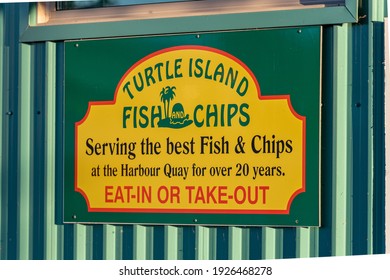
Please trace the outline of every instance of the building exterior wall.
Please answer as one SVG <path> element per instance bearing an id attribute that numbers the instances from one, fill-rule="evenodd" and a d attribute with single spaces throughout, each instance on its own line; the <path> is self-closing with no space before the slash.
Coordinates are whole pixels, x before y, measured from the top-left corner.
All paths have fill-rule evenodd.
<path id="1" fill-rule="evenodd" d="M 382 1 L 363 1 L 359 11 L 360 22 L 323 26 L 323 38 L 321 148 L 321 228 L 302 228 L 182 226 L 100 225 L 64 224 L 61 220 L 62 201 L 63 164 L 60 159 L 63 151 L 63 137 L 62 124 L 63 108 L 64 44 L 60 41 L 54 42 L 20 43 L 19 38 L 25 27 L 30 9 L 29 4 L 0 4 L 0 111 L 1 119 L 0 142 L 1 161 L 0 178 L 0 259 L 233 259 L 237 260 L 318 257 L 385 253 L 385 178 L 384 133 L 384 33 Z"/>

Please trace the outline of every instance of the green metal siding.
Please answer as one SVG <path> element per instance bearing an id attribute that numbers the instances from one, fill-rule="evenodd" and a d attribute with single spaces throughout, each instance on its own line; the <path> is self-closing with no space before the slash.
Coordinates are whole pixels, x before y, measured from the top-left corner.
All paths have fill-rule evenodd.
<path id="1" fill-rule="evenodd" d="M 63 59 L 64 45 L 60 42 L 21 44 L 18 39 L 28 18 L 29 4 L 0 4 L 0 107 L 1 123 L 0 138 L 1 158 L 0 181 L 0 259 L 269 259 L 384 253 L 384 196 L 383 121 L 383 67 L 383 23 L 372 21 L 384 19 L 375 12 L 375 17 L 370 14 L 358 24 L 347 23 L 340 25 L 324 27 L 323 46 L 321 159 L 321 195 L 322 227 L 316 228 L 229 227 L 114 225 L 71 225 L 62 223 L 63 141 L 62 121 L 63 111 Z M 382 1 L 369 1 L 361 13 L 375 6 L 377 11 Z"/>

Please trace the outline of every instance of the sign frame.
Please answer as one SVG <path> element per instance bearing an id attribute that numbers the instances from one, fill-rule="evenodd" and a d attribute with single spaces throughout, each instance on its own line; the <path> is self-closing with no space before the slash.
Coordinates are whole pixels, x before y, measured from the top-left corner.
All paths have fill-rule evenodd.
<path id="1" fill-rule="evenodd" d="M 321 27 L 309 27 L 254 31 L 219 32 L 204 34 L 193 34 L 138 38 L 129 38 L 87 41 L 70 41 L 65 44 L 65 171 L 64 196 L 64 223 L 71 223 L 157 224 L 191 225 L 286 226 L 320 226 L 320 111 L 321 89 L 321 41 L 322 31 Z M 111 81 L 108 86 L 98 82 L 96 86 L 87 81 L 101 81 L 104 77 L 95 78 L 99 70 L 94 70 L 92 74 L 85 72 L 93 63 L 101 71 L 101 64 L 110 64 L 111 59 L 102 56 L 108 46 L 119 45 L 119 49 L 124 50 L 129 43 L 147 47 L 138 49 L 140 54 L 134 55 L 133 63 L 127 64 L 129 68 L 152 53 L 157 52 L 164 49 L 186 45 L 204 46 L 208 48 L 221 49 L 219 39 L 224 38 L 224 52 L 232 53 L 247 65 L 249 69 L 255 68 L 253 72 L 260 85 L 262 94 L 269 96 L 286 95 L 290 96 L 293 109 L 307 118 L 307 146 L 305 152 L 306 173 L 305 184 L 306 188 L 304 193 L 295 198 L 288 214 L 268 214 L 216 213 L 188 213 L 184 211 L 180 213 L 151 213 L 146 212 L 129 213 L 125 211 L 116 213 L 108 212 L 90 212 L 84 198 L 70 187 L 74 177 L 75 167 L 72 155 L 75 133 L 74 124 L 80 122 L 81 117 L 88 109 L 89 103 L 111 100 L 114 90 L 109 90 L 121 78 L 117 76 L 121 70 L 113 71 L 112 77 L 106 77 Z M 281 38 L 288 38 L 293 50 L 280 55 L 287 59 L 289 54 L 298 52 L 300 56 L 305 55 L 310 57 L 309 62 L 303 62 L 315 64 L 311 69 L 303 71 L 305 76 L 311 75 L 309 81 L 316 80 L 309 87 L 311 92 L 316 89 L 316 94 L 307 92 L 303 95 L 306 100 L 300 100 L 297 93 L 291 93 L 280 85 L 275 84 L 276 78 L 266 77 L 274 82 L 264 83 L 257 78 L 259 71 L 251 62 L 250 48 L 245 48 L 245 55 L 239 55 L 244 43 L 238 43 L 239 47 L 228 43 L 237 42 L 237 37 L 251 42 L 255 45 L 257 39 L 263 42 L 267 39 L 276 42 Z M 87 85 L 82 85 L 81 88 L 94 87 L 102 93 L 95 97 L 81 89 L 78 91 L 74 81 L 82 72 Z M 80 65 L 80 57 L 78 53 L 83 57 L 94 48 L 99 55 L 94 54 Z M 298 88 L 303 89 L 301 78 L 294 74 L 294 78 L 289 78 Z M 312 45 L 306 44 L 304 50 L 297 49 L 302 47 L 303 37 L 317 45 L 311 50 Z M 305 106 L 314 102 L 316 109 L 309 109 Z M 310 211 L 301 208 L 301 199 L 306 207 L 311 207 Z M 69 115 L 77 111 L 79 116 L 74 119 Z M 282 70 L 291 72 L 292 68 L 285 65 L 280 65 L 288 69 Z M 122 66 L 122 73 L 126 72 L 126 62 Z M 296 57 L 290 59 L 296 63 L 301 58 Z M 265 49 L 272 50 L 272 42 Z M 284 59 L 276 59 L 277 63 L 281 64 Z M 97 63 L 92 56 L 100 57 Z M 74 100 L 77 96 L 78 101 L 76 106 Z M 259 54 L 255 54 L 256 58 L 259 62 Z M 318 58 L 314 63 L 312 57 Z M 313 75 L 313 67 L 317 69 Z M 267 74 L 262 72 L 263 78 Z M 257 36 L 254 40 L 252 34 Z"/>

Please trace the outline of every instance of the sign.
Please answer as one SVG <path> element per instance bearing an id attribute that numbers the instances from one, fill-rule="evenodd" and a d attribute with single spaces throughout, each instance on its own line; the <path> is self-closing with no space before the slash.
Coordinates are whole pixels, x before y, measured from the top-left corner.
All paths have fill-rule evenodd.
<path id="1" fill-rule="evenodd" d="M 66 44 L 65 108 L 66 132 L 66 178 L 73 178 L 65 184 L 65 222 L 202 224 L 273 225 L 319 225 L 319 155 L 320 28 L 275 30 L 160 37 L 71 42 Z M 108 44 L 117 51 L 113 55 L 103 51 Z M 301 60 L 301 65 L 290 66 L 292 62 Z M 288 74 L 299 80 L 285 79 Z M 301 47 L 308 49 L 307 53 L 302 52 Z"/>

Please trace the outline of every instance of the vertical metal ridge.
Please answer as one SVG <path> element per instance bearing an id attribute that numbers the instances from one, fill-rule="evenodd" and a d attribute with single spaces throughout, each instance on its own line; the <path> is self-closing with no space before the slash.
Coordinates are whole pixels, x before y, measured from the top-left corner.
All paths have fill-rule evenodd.
<path id="1" fill-rule="evenodd" d="M 56 149 L 55 145 L 56 141 L 56 72 L 56 48 L 55 43 L 46 42 L 45 46 L 46 52 L 45 66 L 46 73 L 45 102 L 46 106 L 45 111 L 46 116 L 45 139 L 46 144 L 45 159 L 45 211 L 45 243 L 45 259 L 56 259 L 61 258 L 58 254 L 58 227 L 55 222 L 55 197 L 55 186 L 56 180 L 55 176 L 56 164 Z"/>
<path id="2" fill-rule="evenodd" d="M 103 249 L 103 259 L 108 260 L 115 260 L 117 257 L 117 252 L 120 246 L 118 246 L 117 235 L 117 230 L 121 230 L 119 226 L 107 225 L 103 225 L 103 245 L 102 243 Z"/>
<path id="3" fill-rule="evenodd" d="M 302 258 L 305 258 L 310 256 L 310 229 L 308 228 L 299 228 L 297 231 L 297 255 Z"/>
<path id="4" fill-rule="evenodd" d="M 229 259 L 232 260 L 248 260 L 249 258 L 249 228 L 235 227 L 229 227 Z"/>
<path id="5" fill-rule="evenodd" d="M 93 226 L 89 225 L 85 225 L 78 224 L 74 225 L 74 254 L 73 258 L 77 260 L 92 260 L 93 258 Z"/>
<path id="6" fill-rule="evenodd" d="M 215 234 L 215 230 L 211 229 L 210 227 L 198 226 L 196 228 L 196 254 L 195 259 L 200 260 L 206 260 L 215 259 L 215 241 Z"/>
<path id="7" fill-rule="evenodd" d="M 7 95 L 9 81 L 8 79 L 9 71 L 8 73 L 9 63 L 9 48 L 4 46 L 3 66 L 2 64 L 4 70 L 3 75 L 4 79 L 2 97 L 1 95 L 2 103 L 2 109 L 1 107 L 2 115 L 2 127 L 1 131 L 2 135 L 1 166 L 2 164 L 1 173 L 2 171 L 0 201 L 2 205 L 8 205 L 8 162 L 8 145 L 9 141 L 7 132 L 9 128 L 7 113 L 8 100 Z M 8 215 L 9 212 L 8 207 L 1 207 L 1 234 L 0 244 L 1 246 L 1 259 L 8 259 Z"/>
<path id="8" fill-rule="evenodd" d="M 115 248 L 116 246 L 115 253 L 115 259 L 118 260 L 122 260 L 124 259 L 123 250 L 123 245 L 124 241 L 123 236 L 124 230 L 124 226 L 115 226 Z"/>
<path id="9" fill-rule="evenodd" d="M 367 168 L 368 179 L 367 186 L 368 184 L 367 201 L 367 231 L 367 246 L 368 248 L 367 253 L 372 255 L 373 251 L 373 239 L 374 221 L 373 212 L 374 204 L 373 206 L 374 198 L 374 167 L 375 163 L 374 154 L 374 108 L 375 104 L 374 99 L 374 25 L 373 21 L 377 21 L 379 16 L 383 19 L 383 12 L 375 18 L 371 11 L 375 11 L 383 0 L 374 0 L 374 1 L 369 8 L 368 34 L 368 53 L 367 51 L 368 61 L 368 132 L 367 131 L 368 137 L 368 170 Z"/>
<path id="10" fill-rule="evenodd" d="M 54 111 L 55 117 L 54 129 L 55 127 L 54 136 L 55 141 L 54 156 L 55 160 L 54 175 L 55 179 L 53 183 L 54 193 L 54 203 L 55 207 L 54 212 L 54 224 L 56 224 L 58 228 L 57 251 L 57 259 L 70 259 L 73 254 L 73 230 L 68 230 L 74 225 L 63 225 L 63 205 L 64 169 L 63 171 L 64 163 L 64 155 L 63 151 L 64 139 L 63 141 L 64 134 L 61 123 L 63 119 L 64 89 L 63 89 L 64 65 L 64 43 L 58 41 L 55 45 L 55 61 L 56 65 L 55 70 L 55 93 L 54 91 L 55 98 Z"/>
<path id="11" fill-rule="evenodd" d="M 32 94 L 31 79 L 32 73 L 31 46 L 23 44 L 20 44 L 19 48 L 20 53 L 19 80 L 20 87 L 19 91 L 20 99 L 20 124 L 19 169 L 20 177 L 19 175 L 18 200 L 19 205 L 18 220 L 18 229 L 19 233 L 18 240 L 18 259 L 30 259 L 32 256 L 32 250 L 31 229 L 32 223 L 30 213 L 32 208 L 31 205 L 31 181 L 32 133 L 31 129 L 32 125 Z"/>
<path id="12" fill-rule="evenodd" d="M 231 226 L 228 230 L 228 249 L 229 247 L 228 254 L 228 258 L 232 260 L 238 260 L 242 258 L 242 253 L 243 249 L 242 238 L 243 238 L 242 233 L 242 229 L 238 227 Z"/>
<path id="13" fill-rule="evenodd" d="M 350 24 L 342 24 L 344 25 L 335 27 L 334 40 L 334 85 L 333 85 L 335 93 L 334 100 L 334 110 L 333 127 L 334 131 L 333 160 L 333 226 L 332 224 L 333 231 L 332 254 L 336 256 L 351 254 L 350 242 L 351 222 L 350 204 L 351 198 L 351 169 L 352 155 L 351 150 L 352 146 L 351 137 L 351 102 L 350 61 Z"/>
<path id="14" fill-rule="evenodd" d="M 280 244 L 283 244 L 282 239 L 283 241 L 283 229 L 279 228 L 275 228 L 265 227 L 263 231 L 263 249 L 262 256 L 263 254 L 263 259 L 278 259 L 283 257 L 283 246 Z"/>
<path id="15" fill-rule="evenodd" d="M 333 212 L 332 208 L 333 204 L 332 198 L 333 198 L 333 153 L 334 147 L 333 138 L 334 130 L 333 132 L 334 105 L 334 97 L 333 82 L 334 76 L 333 72 L 335 63 L 333 58 L 334 54 L 334 26 L 323 27 L 323 52 L 322 75 L 323 79 L 322 88 L 321 126 L 322 130 L 321 137 L 321 207 L 321 227 L 319 231 L 319 241 L 318 256 L 332 256 L 332 238 Z"/>
<path id="16" fill-rule="evenodd" d="M 165 226 L 165 244 L 164 248 L 165 252 L 165 259 L 170 260 L 177 260 L 182 259 L 182 229 L 181 227 L 171 226 Z"/>
<path id="17" fill-rule="evenodd" d="M 134 249 L 133 258 L 136 260 L 145 260 L 147 259 L 146 240 L 146 227 L 144 226 L 138 225 L 134 225 L 134 235 L 133 239 Z"/>
<path id="18" fill-rule="evenodd" d="M 241 239 L 242 247 L 242 255 L 241 253 L 242 260 L 249 260 L 250 258 L 250 229 L 251 228 L 246 227 L 242 228 L 242 241 Z"/>
<path id="19" fill-rule="evenodd" d="M 317 243 L 319 230 L 318 228 L 299 228 L 297 231 L 297 257 L 302 258 L 315 257 L 319 256 Z"/>
<path id="20" fill-rule="evenodd" d="M 378 22 L 382 22 L 384 21 L 385 13 L 385 6 L 386 8 L 385 0 L 371 0 L 370 18 L 374 21 Z"/>
<path id="21" fill-rule="evenodd" d="M 133 257 L 136 260 L 151 260 L 153 257 L 153 246 L 152 241 L 153 231 L 153 227 L 149 226 L 138 225 L 134 225 L 134 229 L 133 242 L 134 246 Z"/>

